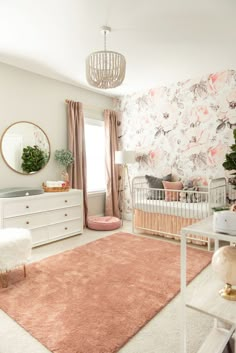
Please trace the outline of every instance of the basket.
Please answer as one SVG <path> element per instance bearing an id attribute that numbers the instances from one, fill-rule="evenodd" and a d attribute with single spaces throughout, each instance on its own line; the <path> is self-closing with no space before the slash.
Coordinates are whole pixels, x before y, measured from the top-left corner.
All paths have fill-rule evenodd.
<path id="1" fill-rule="evenodd" d="M 44 192 L 66 192 L 70 190 L 70 187 L 69 186 L 57 187 L 48 187 L 43 183 L 42 185 Z"/>

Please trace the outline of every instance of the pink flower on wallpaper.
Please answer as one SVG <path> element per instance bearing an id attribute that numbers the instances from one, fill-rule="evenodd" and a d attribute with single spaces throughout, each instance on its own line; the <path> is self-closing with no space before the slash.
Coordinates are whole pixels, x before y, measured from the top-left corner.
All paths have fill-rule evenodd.
<path id="1" fill-rule="evenodd" d="M 158 105 L 158 115 L 157 113 L 159 125 L 161 125 L 163 130 L 165 131 L 169 131 L 174 129 L 176 125 L 177 120 L 179 113 L 179 112 L 176 106 L 174 105 L 172 105 L 168 102 L 163 102 Z"/>
<path id="2" fill-rule="evenodd" d="M 209 76 L 209 86 L 210 90 L 216 92 L 223 88 L 227 83 L 229 73 L 227 72 L 229 71 L 224 71 L 222 72 L 216 73 Z"/>
<path id="3" fill-rule="evenodd" d="M 151 89 L 150 88 L 149 93 L 152 97 L 155 95 L 156 91 L 156 89 Z"/>
<path id="4" fill-rule="evenodd" d="M 165 95 L 166 91 L 166 87 L 156 87 L 158 88 L 154 88 L 150 89 L 148 93 L 151 98 L 152 102 L 152 103 L 156 104 L 160 103 L 163 99 L 163 98 Z"/>
<path id="5" fill-rule="evenodd" d="M 155 152 L 153 151 L 149 151 L 149 155 L 152 159 L 155 158 Z"/>
<path id="6" fill-rule="evenodd" d="M 212 166 L 218 166 L 219 162 L 221 164 L 223 163 L 221 162 L 224 158 L 227 149 L 220 141 L 217 146 L 213 146 L 209 148 L 207 152 L 208 152 L 208 164 Z"/>
<path id="7" fill-rule="evenodd" d="M 209 141 L 209 132 L 205 129 L 195 128 L 191 128 L 185 132 L 185 140 L 184 138 L 185 144 L 185 149 L 186 155 L 197 154 L 201 151 L 202 147 L 200 147 L 206 145 Z"/>
<path id="8" fill-rule="evenodd" d="M 182 124 L 189 128 L 190 125 L 192 121 L 192 115 L 191 117 L 192 111 L 192 109 L 190 109 L 187 107 L 183 113 L 181 115 L 179 121 L 181 121 Z"/>
<path id="9" fill-rule="evenodd" d="M 196 127 L 202 123 L 212 120 L 213 116 L 213 111 L 206 106 L 199 106 L 192 108 L 190 112 L 189 111 L 190 119 L 190 124 L 188 124 L 192 127 Z M 214 115 L 215 117 L 215 112 Z"/>
<path id="10" fill-rule="evenodd" d="M 199 122 L 203 122 L 207 120 L 208 118 L 209 120 L 209 109 L 205 106 L 200 106 L 196 108 L 196 111 L 197 119 Z"/>
<path id="11" fill-rule="evenodd" d="M 229 106 L 229 109 L 236 109 L 236 89 L 234 89 L 234 91 L 233 89 L 227 97 L 227 101 Z"/>

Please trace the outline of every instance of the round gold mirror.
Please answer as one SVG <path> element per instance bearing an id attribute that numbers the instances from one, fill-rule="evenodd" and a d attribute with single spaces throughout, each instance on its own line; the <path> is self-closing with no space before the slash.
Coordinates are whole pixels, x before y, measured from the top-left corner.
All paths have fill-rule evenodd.
<path id="1" fill-rule="evenodd" d="M 34 174 L 40 170 L 45 167 L 49 160 L 50 156 L 50 144 L 47 136 L 41 128 L 35 124 L 26 121 L 22 121 L 13 124 L 8 127 L 3 134 L 1 140 L 1 152 L 4 160 L 9 167 L 17 173 L 29 175 L 30 174 Z"/>

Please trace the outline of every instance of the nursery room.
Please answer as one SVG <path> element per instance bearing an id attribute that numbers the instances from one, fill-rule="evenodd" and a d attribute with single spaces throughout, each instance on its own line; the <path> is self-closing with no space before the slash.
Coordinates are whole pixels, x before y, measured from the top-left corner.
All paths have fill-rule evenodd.
<path id="1" fill-rule="evenodd" d="M 141 0 L 100 1 L 90 0 L 45 1 L 14 0 L 0 4 L 0 181 L 0 353 L 236 353 L 235 335 L 236 325 L 236 81 L 235 17 L 236 5 L 232 0 L 203 1 L 193 2 L 182 0 L 174 2 L 158 0 L 146 2 Z"/>

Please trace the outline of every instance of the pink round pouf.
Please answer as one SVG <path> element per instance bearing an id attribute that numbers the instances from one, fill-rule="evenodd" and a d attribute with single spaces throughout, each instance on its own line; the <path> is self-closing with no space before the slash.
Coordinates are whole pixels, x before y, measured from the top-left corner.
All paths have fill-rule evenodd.
<path id="1" fill-rule="evenodd" d="M 119 218 L 110 216 L 91 216 L 89 217 L 88 218 L 88 228 L 95 230 L 114 230 L 121 227 L 121 221 Z"/>

